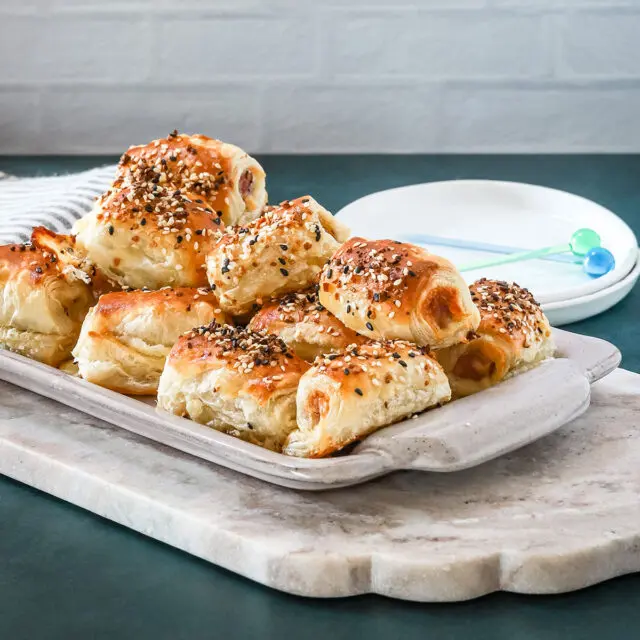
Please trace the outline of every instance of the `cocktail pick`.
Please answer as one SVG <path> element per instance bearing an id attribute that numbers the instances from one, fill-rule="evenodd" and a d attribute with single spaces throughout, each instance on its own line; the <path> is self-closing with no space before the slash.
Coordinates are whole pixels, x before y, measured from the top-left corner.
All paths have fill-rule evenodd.
<path id="1" fill-rule="evenodd" d="M 611 271 L 615 266 L 614 256 L 607 250 L 600 246 L 600 236 L 593 230 L 585 228 L 573 232 L 569 243 L 528 251 L 514 253 L 500 258 L 486 259 L 466 264 L 458 267 L 460 271 L 468 271 L 538 258 L 556 254 L 571 252 L 581 258 L 584 272 L 593 277 L 599 277 Z"/>
<path id="2" fill-rule="evenodd" d="M 465 249 L 490 253 L 506 254 L 521 253 L 529 250 L 512 246 L 495 244 L 483 242 L 437 236 L 426 234 L 412 234 L 407 236 L 403 239 L 411 243 L 424 245 L 428 247 L 435 245 L 461 249 Z M 551 255 L 541 256 L 540 259 L 544 260 L 576 264 L 581 264 L 584 259 L 573 254 L 553 254 Z"/>

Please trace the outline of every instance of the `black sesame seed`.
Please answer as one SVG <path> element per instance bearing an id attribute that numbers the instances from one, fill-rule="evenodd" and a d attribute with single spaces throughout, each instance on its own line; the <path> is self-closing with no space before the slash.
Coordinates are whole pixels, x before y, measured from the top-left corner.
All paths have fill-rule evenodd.
<path id="1" fill-rule="evenodd" d="M 417 355 L 413 352 L 408 352 L 408 356 L 411 358 L 415 358 L 416 356 Z"/>
<path id="2" fill-rule="evenodd" d="M 280 244 L 280 247 L 283 251 L 287 251 L 288 249 L 288 245 L 284 244 Z"/>
<path id="3" fill-rule="evenodd" d="M 183 240 L 183 236 L 179 235 L 176 238 L 177 243 L 181 243 Z"/>
<path id="4" fill-rule="evenodd" d="M 373 300 L 377 302 L 381 301 L 380 300 L 380 294 L 378 293 L 374 293 L 373 296 Z"/>
<path id="5" fill-rule="evenodd" d="M 203 232 L 203 230 L 199 229 L 198 228 L 195 232 L 196 235 L 201 236 Z"/>
<path id="6" fill-rule="evenodd" d="M 362 396 L 364 395 L 362 390 L 359 388 L 355 388 L 354 390 L 356 394 L 360 395 L 358 396 Z"/>
<path id="7" fill-rule="evenodd" d="M 145 226 L 147 222 L 145 218 L 142 218 L 140 222 L 141 226 Z"/>
<path id="8" fill-rule="evenodd" d="M 16 249 L 15 246 L 12 246 L 10 249 L 10 251 L 15 252 Z"/>
<path id="9" fill-rule="evenodd" d="M 359 265 L 355 267 L 354 272 L 357 274 L 361 273 L 363 269 L 361 269 L 363 268 Z"/>
<path id="10" fill-rule="evenodd" d="M 348 265 L 345 265 L 343 269 L 343 273 L 346 274 L 349 272 L 349 268 Z"/>
<path id="11" fill-rule="evenodd" d="M 332 355 L 328 355 L 327 358 L 329 360 L 333 360 L 337 358 L 339 356 L 336 354 L 330 354 Z"/>
<path id="12" fill-rule="evenodd" d="M 37 266 L 35 269 L 36 273 L 41 274 L 43 272 L 41 267 Z"/>
<path id="13" fill-rule="evenodd" d="M 343 372 L 345 375 L 349 375 L 350 374 L 350 370 L 347 368 L 346 367 L 343 371 Z"/>
<path id="14" fill-rule="evenodd" d="M 286 269 L 282 268 L 280 268 L 280 272 L 281 272 L 284 277 L 285 275 L 285 277 L 289 275 L 289 273 Z"/>
<path id="15" fill-rule="evenodd" d="M 399 360 L 398 363 L 402 366 L 406 368 L 407 367 L 407 363 L 403 360 Z"/>
<path id="16" fill-rule="evenodd" d="M 333 275 L 333 270 L 331 269 L 330 268 L 327 272 L 327 278 L 331 279 Z"/>
<path id="17" fill-rule="evenodd" d="M 108 231 L 109 235 L 113 235 L 114 233 L 114 228 L 111 224 L 108 228 Z"/>
<path id="18" fill-rule="evenodd" d="M 151 204 L 146 204 L 145 206 L 145 210 L 150 213 L 153 211 L 153 208 Z"/>
<path id="19" fill-rule="evenodd" d="M 408 274 L 412 277 L 416 277 L 416 273 L 414 271 L 410 270 L 409 270 Z"/>
<path id="20" fill-rule="evenodd" d="M 350 313 L 351 311 L 351 305 L 347 305 L 346 310 L 347 313 Z"/>
<path id="21" fill-rule="evenodd" d="M 393 358 L 396 359 L 400 359 L 400 357 L 401 357 L 399 353 L 395 352 L 392 355 Z"/>
<path id="22" fill-rule="evenodd" d="M 373 332 L 374 328 L 371 322 L 368 322 L 367 321 L 366 326 L 371 332 L 372 330 Z"/>
<path id="23" fill-rule="evenodd" d="M 219 218 L 212 218 L 213 223 L 219 226 L 221 222 L 221 219 Z"/>
<path id="24" fill-rule="evenodd" d="M 285 259 L 280 257 L 279 259 L 278 257 L 278 261 L 283 265 L 287 264 Z"/>

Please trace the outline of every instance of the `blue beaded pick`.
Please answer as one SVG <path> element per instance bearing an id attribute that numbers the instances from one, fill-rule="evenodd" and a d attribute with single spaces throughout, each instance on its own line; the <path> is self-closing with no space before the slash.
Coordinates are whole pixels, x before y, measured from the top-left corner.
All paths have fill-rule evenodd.
<path id="1" fill-rule="evenodd" d="M 608 250 L 602 247 L 594 247 L 587 252 L 584 258 L 583 265 L 583 269 L 585 273 L 592 277 L 597 278 L 607 274 L 615 268 L 615 259 L 612 253 Z"/>

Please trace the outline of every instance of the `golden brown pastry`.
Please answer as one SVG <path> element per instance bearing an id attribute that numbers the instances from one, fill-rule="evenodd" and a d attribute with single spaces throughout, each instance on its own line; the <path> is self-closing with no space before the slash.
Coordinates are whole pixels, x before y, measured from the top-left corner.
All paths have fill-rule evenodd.
<path id="1" fill-rule="evenodd" d="M 483 278 L 470 286 L 473 301 L 480 310 L 481 320 L 475 338 L 464 344 L 458 344 L 438 352 L 437 357 L 447 373 L 454 395 L 458 397 L 468 395 L 487 388 L 516 373 L 523 371 L 552 356 L 555 350 L 548 320 L 529 291 L 517 285 Z"/>
<path id="2" fill-rule="evenodd" d="M 70 357 L 71 350 L 76 341 L 84 317 L 94 300 L 88 276 L 60 262 L 56 255 L 32 245 L 13 244 L 0 247 L 0 346 L 52 366 L 56 366 Z"/>
<path id="3" fill-rule="evenodd" d="M 207 285 L 204 261 L 209 247 L 218 231 L 224 227 L 221 219 L 215 211 L 200 199 L 150 183 L 142 183 L 118 189 L 112 188 L 97 201 L 92 211 L 76 222 L 74 227 L 78 247 L 106 276 L 124 287 L 158 289 L 165 286 L 180 287 L 201 287 Z"/>
<path id="4" fill-rule="evenodd" d="M 150 143 L 129 148 L 122 157 L 117 169 L 115 186 L 134 183 L 154 183 L 183 191 L 203 200 L 218 213 L 225 225 L 233 225 L 256 218 L 268 200 L 265 185 L 265 172 L 258 162 L 237 146 L 201 135 L 185 135 L 174 132 L 167 137 Z"/>
<path id="5" fill-rule="evenodd" d="M 281 298 L 266 304 L 250 321 L 249 328 L 256 331 L 264 331 L 278 335 L 299 357 L 311 362 L 318 356 L 343 349 L 349 345 L 364 342 L 364 338 L 348 328 L 319 303 L 318 294 L 315 287 L 302 292 L 290 293 Z"/>
<path id="6" fill-rule="evenodd" d="M 307 196 L 295 200 L 283 202 L 279 206 L 267 208 L 262 216 L 245 226 L 228 229 L 218 240 L 207 257 L 207 273 L 210 285 L 216 288 L 223 309 L 232 314 L 242 315 L 269 298 L 309 287 L 315 282 L 323 265 L 346 238 L 350 232 L 311 197 Z"/>
<path id="7" fill-rule="evenodd" d="M 171 351 L 161 378 L 158 393 L 158 407 L 173 414 L 189 417 L 197 422 L 271 449 L 279 450 L 285 438 L 296 427 L 296 392 L 300 376 L 309 368 L 308 364 L 293 354 L 283 342 L 274 335 L 250 331 L 241 327 L 222 326 L 212 323 L 181 337 Z"/>
<path id="8" fill-rule="evenodd" d="M 297 394 L 297 416 L 298 428 L 289 435 L 283 452 L 289 455 L 314 458 L 328 455 L 384 426 L 394 423 L 413 414 L 448 401 L 451 395 L 449 384 L 443 370 L 426 348 L 403 341 L 370 342 L 360 345 L 352 345 L 340 353 L 318 358 L 311 369 L 302 376 Z"/>
<path id="9" fill-rule="evenodd" d="M 31 239 L 31 244 L 49 254 L 57 260 L 61 268 L 66 268 L 66 272 L 73 272 L 78 278 L 86 281 L 91 287 L 96 301 L 102 294 L 121 289 L 120 287 L 108 279 L 105 274 L 90 261 L 85 253 L 77 245 L 75 236 L 71 235 L 58 234 L 44 227 L 36 227 L 32 230 Z"/>
<path id="10" fill-rule="evenodd" d="M 478 311 L 472 301 L 466 284 L 452 263 L 415 245 L 389 240 L 369 241 L 355 236 L 341 246 L 321 272 L 319 292 L 320 302 L 346 325 L 361 334 L 374 339 L 403 339 L 438 349 L 463 341 L 468 333 L 477 328 L 480 319 Z"/>
<path id="11" fill-rule="evenodd" d="M 81 377 L 98 385 L 123 393 L 135 395 L 147 395 L 155 393 L 166 358 L 171 348 L 181 335 L 192 328 L 215 319 L 221 322 L 227 322 L 229 318 L 219 309 L 216 297 L 207 289 L 178 288 L 155 291 L 123 291 L 103 295 L 96 306 L 91 309 L 83 324 L 79 339 L 73 351 Z"/>

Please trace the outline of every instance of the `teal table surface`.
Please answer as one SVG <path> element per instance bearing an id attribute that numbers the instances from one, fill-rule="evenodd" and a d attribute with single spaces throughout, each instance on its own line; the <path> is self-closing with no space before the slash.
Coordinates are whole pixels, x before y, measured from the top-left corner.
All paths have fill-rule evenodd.
<path id="1" fill-rule="evenodd" d="M 575 593 L 552 596 L 527 596 L 497 593 L 470 602 L 440 605 L 407 603 L 370 595 L 338 600 L 309 600 L 286 595 L 261 586 L 8 479 L 0 477 L 0 640 L 42 639 L 199 638 L 364 638 L 368 640 L 406 638 L 529 640 L 535 638 L 640 638 L 640 575 L 625 576 Z M 590 198 L 619 214 L 640 236 L 640 155 L 514 156 L 369 156 L 268 156 L 260 158 L 267 172 L 270 200 L 277 201 L 309 193 L 334 212 L 356 198 L 381 189 L 421 182 L 461 178 L 486 178 L 521 181 L 562 189 Z M 623 367 L 640 373 L 640 292 L 638 288 L 606 314 L 572 325 L 568 329 L 611 340 L 623 351 Z M 116 160 L 109 157 L 0 157 L 0 170 L 17 175 L 46 175 L 76 171 Z"/>

